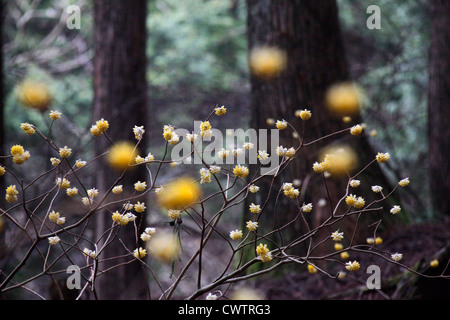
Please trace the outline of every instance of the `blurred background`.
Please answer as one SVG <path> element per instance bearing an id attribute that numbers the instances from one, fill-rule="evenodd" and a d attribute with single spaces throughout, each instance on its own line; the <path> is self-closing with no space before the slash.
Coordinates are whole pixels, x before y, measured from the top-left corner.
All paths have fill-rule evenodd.
<path id="1" fill-rule="evenodd" d="M 267 128 L 266 118 L 292 120 L 295 110 L 308 108 L 318 120 L 307 135 L 307 140 L 359 123 L 365 123 L 362 154 L 367 153 L 364 163 L 378 152 L 389 152 L 392 159 L 372 175 L 381 178 L 387 190 L 392 189 L 401 178 L 409 177 L 412 183 L 393 200 L 402 205 L 401 228 L 425 226 L 422 232 L 433 238 L 428 241 L 434 252 L 449 244 L 449 125 L 449 28 L 450 6 L 445 0 L 335 0 L 319 1 L 170 0 L 94 1 L 82 0 L 2 0 L 2 101 L 1 136 L 2 154 L 7 154 L 12 144 L 25 145 L 35 161 L 10 169 L 27 182 L 51 167 L 49 148 L 43 147 L 39 137 L 24 135 L 19 125 L 25 121 L 46 129 L 49 125 L 48 110 L 59 110 L 64 115 L 52 128 L 52 135 L 57 143 L 74 147 L 74 159 L 87 160 L 100 153 L 107 144 L 95 140 L 88 130 L 100 117 L 109 120 L 112 140 L 132 139 L 131 127 L 144 124 L 147 133 L 142 153 L 152 152 L 158 160 L 163 154 L 165 143 L 161 136 L 163 125 L 168 124 L 193 131 L 193 120 L 202 120 L 217 106 L 227 106 L 227 115 L 212 125 L 224 131 L 229 128 Z M 358 115 L 349 120 L 330 119 L 322 101 L 326 88 L 336 82 L 352 80 L 365 92 Z M 268 45 L 280 48 L 287 54 L 287 67 L 271 79 L 262 79 L 250 71 L 249 54 L 255 47 Z M 43 84 L 49 101 L 41 107 L 22 101 L 23 83 Z M 108 171 L 99 174 L 97 166 L 91 166 L 82 174 L 89 186 L 108 186 Z M 163 181 L 190 171 L 196 173 L 199 169 L 182 165 L 165 169 L 161 173 Z M 305 181 L 307 168 L 311 168 L 312 158 L 294 167 L 287 179 Z M 366 12 L 372 4 L 380 8 L 380 28 L 371 29 L 366 25 L 373 12 Z M 2 271 L 14 264 L 3 236 Z M 304 198 L 315 203 L 324 197 L 318 190 Z M 307 298 L 312 296 L 296 293 L 279 293 L 279 297 Z M 13 181 L 7 175 L 0 177 L 2 190 Z M 226 221 L 231 228 L 242 220 L 237 218 Z M 73 5 L 80 9 L 78 17 L 76 11 L 66 12 Z M 79 22 L 78 27 L 69 28 L 69 22 Z M 414 256 L 409 262 L 416 263 L 420 257 Z M 7 227 L 3 218 L 3 235 Z M 287 146 L 292 140 L 282 140 Z M 320 217 L 311 223 L 320 223 Z"/>

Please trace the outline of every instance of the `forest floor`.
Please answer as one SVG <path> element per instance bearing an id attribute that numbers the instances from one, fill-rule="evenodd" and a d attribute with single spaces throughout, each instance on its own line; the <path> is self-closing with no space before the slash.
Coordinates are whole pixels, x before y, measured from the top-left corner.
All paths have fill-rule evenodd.
<path id="1" fill-rule="evenodd" d="M 266 278 L 265 281 L 259 281 L 258 289 L 264 292 L 266 300 L 327 300 L 331 299 L 348 300 L 368 300 L 393 299 L 397 300 L 410 299 L 438 299 L 450 300 L 450 280 L 440 279 L 432 279 L 418 276 L 404 268 L 382 259 L 367 255 L 358 255 L 351 253 L 350 260 L 356 259 L 360 262 L 361 268 L 356 272 L 346 272 L 347 276 L 343 279 L 335 279 L 321 272 L 310 274 L 303 267 L 300 272 L 293 270 L 286 275 L 275 279 Z M 429 275 L 441 274 L 450 258 L 450 219 L 444 222 L 433 224 L 422 224 L 400 225 L 393 227 L 386 233 L 382 235 L 383 241 L 379 248 L 393 253 L 398 252 L 403 253 L 402 263 L 422 273 Z M 366 281 L 373 273 L 367 273 L 367 266 L 375 264 L 380 267 L 381 290 L 367 289 Z M 429 262 L 440 255 L 440 264 L 438 268 L 429 268 Z M 450 275 L 450 270 L 446 270 L 446 274 Z"/>

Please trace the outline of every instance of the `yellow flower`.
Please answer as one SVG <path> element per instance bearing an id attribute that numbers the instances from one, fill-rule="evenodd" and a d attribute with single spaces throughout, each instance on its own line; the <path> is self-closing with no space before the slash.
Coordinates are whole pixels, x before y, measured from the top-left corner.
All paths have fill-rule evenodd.
<path id="1" fill-rule="evenodd" d="M 133 254 L 136 258 L 141 259 L 145 257 L 146 255 L 146 250 L 141 247 L 139 248 L 134 250 Z"/>
<path id="2" fill-rule="evenodd" d="M 4 175 L 6 171 L 5 167 L 4 167 L 0 165 L 0 176 L 3 176 Z"/>
<path id="3" fill-rule="evenodd" d="M 360 180 L 358 180 L 352 179 L 349 184 L 350 184 L 351 187 L 355 188 L 359 186 L 360 184 Z"/>
<path id="4" fill-rule="evenodd" d="M 234 240 L 238 240 L 242 238 L 243 234 L 244 233 L 240 230 L 236 229 L 236 230 L 230 232 L 230 238 Z"/>
<path id="5" fill-rule="evenodd" d="M 334 249 L 337 251 L 342 250 L 343 248 L 343 247 L 342 243 L 335 243 L 334 245 Z"/>
<path id="6" fill-rule="evenodd" d="M 63 146 L 65 147 L 59 149 L 59 153 L 62 158 L 66 158 L 70 156 L 72 152 L 72 150 L 66 146 Z"/>
<path id="7" fill-rule="evenodd" d="M 91 125 L 90 131 L 92 135 L 96 136 L 100 136 L 102 133 L 94 124 L 92 127 Z"/>
<path id="8" fill-rule="evenodd" d="M 401 180 L 397 183 L 402 187 L 406 187 L 410 183 L 409 178 L 406 178 Z"/>
<path id="9" fill-rule="evenodd" d="M 395 205 L 391 208 L 390 213 L 395 214 L 399 213 L 401 211 L 401 207 L 397 205 Z"/>
<path id="10" fill-rule="evenodd" d="M 123 187 L 122 185 L 118 185 L 116 186 L 112 189 L 113 194 L 114 193 L 115 194 L 119 194 L 123 192 Z"/>
<path id="11" fill-rule="evenodd" d="M 145 202 L 140 202 L 138 201 L 134 206 L 134 211 L 141 213 L 145 211 L 146 207 L 145 206 Z"/>
<path id="12" fill-rule="evenodd" d="M 22 164 L 30 158 L 30 152 L 28 151 L 24 151 L 22 155 L 19 155 L 13 156 L 13 162 L 16 164 L 20 165 Z"/>
<path id="13" fill-rule="evenodd" d="M 175 236 L 167 232 L 161 232 L 156 235 L 150 239 L 147 243 L 147 248 L 154 257 L 159 260 L 165 262 L 169 262 L 176 258 L 179 253 L 180 249 L 180 245 Z"/>
<path id="14" fill-rule="evenodd" d="M 60 164 L 61 160 L 57 158 L 53 157 L 52 158 L 51 156 L 50 161 L 54 167 L 55 166 L 56 166 Z"/>
<path id="15" fill-rule="evenodd" d="M 56 212 L 53 210 L 49 213 L 48 218 L 49 220 L 56 223 L 59 218 L 60 218 L 60 213 L 58 212 Z"/>
<path id="16" fill-rule="evenodd" d="M 383 241 L 384 240 L 380 237 L 376 237 L 375 240 L 375 244 L 378 245 L 382 243 Z"/>
<path id="17" fill-rule="evenodd" d="M 59 243 L 60 242 L 60 238 L 57 236 L 53 236 L 55 237 L 48 237 L 49 244 L 51 245 L 55 245 Z"/>
<path id="18" fill-rule="evenodd" d="M 158 201 L 160 205 L 168 209 L 183 209 L 190 206 L 197 201 L 199 201 L 201 196 L 201 190 L 198 183 L 191 178 L 187 177 L 181 177 L 171 182 L 163 188 L 159 189 L 157 193 L 158 197 Z"/>
<path id="19" fill-rule="evenodd" d="M 23 147 L 20 145 L 15 145 L 11 147 L 11 155 L 15 156 L 19 156 L 23 155 L 24 151 L 25 151 Z"/>
<path id="20" fill-rule="evenodd" d="M 103 133 L 109 128 L 109 124 L 108 121 L 107 121 L 102 118 L 101 120 L 96 121 L 96 126 L 98 130 L 102 133 Z"/>
<path id="21" fill-rule="evenodd" d="M 211 181 L 211 174 L 210 170 L 209 170 L 205 168 L 201 168 L 200 171 L 201 179 L 200 184 L 210 183 Z"/>
<path id="22" fill-rule="evenodd" d="M 350 129 L 350 133 L 353 135 L 360 135 L 362 133 L 363 129 L 360 125 L 359 124 L 354 126 Z"/>
<path id="23" fill-rule="evenodd" d="M 339 117 L 346 116 L 350 116 L 359 113 L 360 109 L 361 101 L 361 91 L 355 84 L 351 83 L 343 82 L 345 83 L 338 83 L 333 85 L 327 90 L 325 98 L 325 102 L 327 107 L 332 114 Z"/>
<path id="24" fill-rule="evenodd" d="M 234 169 L 233 168 L 233 173 L 238 177 L 245 178 L 249 173 L 249 169 L 247 167 L 240 165 L 236 165 Z"/>
<path id="25" fill-rule="evenodd" d="M 145 190 L 147 186 L 146 182 L 141 182 L 139 181 L 134 184 L 135 190 L 141 192 Z"/>
<path id="26" fill-rule="evenodd" d="M 349 258 L 349 253 L 346 251 L 343 252 L 342 251 L 340 255 L 341 259 L 346 260 Z"/>
<path id="27" fill-rule="evenodd" d="M 79 168 L 81 168 L 85 166 L 86 165 L 86 161 L 81 161 L 83 160 L 80 159 L 76 160 L 76 166 Z"/>
<path id="28" fill-rule="evenodd" d="M 67 195 L 71 197 L 72 197 L 78 194 L 78 189 L 75 187 L 71 188 L 68 188 L 66 191 Z"/>
<path id="29" fill-rule="evenodd" d="M 308 263 L 307 269 L 310 274 L 316 274 L 318 271 L 313 265 L 309 264 Z"/>
<path id="30" fill-rule="evenodd" d="M 357 200 L 356 196 L 355 196 L 351 194 L 350 195 L 346 197 L 345 202 L 346 200 L 347 205 L 352 206 L 354 206 L 357 201 Z"/>
<path id="31" fill-rule="evenodd" d="M 356 202 L 353 206 L 357 209 L 360 209 L 364 207 L 365 203 L 365 202 L 364 198 L 360 197 L 358 197 Z"/>
<path id="32" fill-rule="evenodd" d="M 430 263 L 430 267 L 435 268 L 439 266 L 439 260 L 437 259 L 433 259 Z"/>
<path id="33" fill-rule="evenodd" d="M 122 226 L 124 226 L 128 224 L 129 220 L 127 216 L 123 214 L 121 214 L 117 211 L 115 211 L 112 215 L 112 220 L 116 223 Z"/>
<path id="34" fill-rule="evenodd" d="M 21 103 L 26 106 L 31 108 L 36 109 L 42 112 L 46 110 L 50 104 L 52 100 L 52 96 L 48 87 L 43 83 L 35 81 L 27 80 L 20 85 L 17 92 L 18 98 Z"/>
<path id="35" fill-rule="evenodd" d="M 298 197 L 299 195 L 299 190 L 295 188 L 294 188 L 292 183 L 284 183 L 282 187 L 283 191 L 286 196 L 291 198 L 294 199 Z"/>
<path id="36" fill-rule="evenodd" d="M 28 123 L 22 123 L 21 126 L 21 128 L 26 134 L 31 135 L 35 133 L 35 129 L 34 129 L 33 125 L 32 125 Z"/>
<path id="37" fill-rule="evenodd" d="M 246 222 L 246 226 L 249 231 L 255 231 L 258 227 L 258 222 L 254 222 L 250 220 Z"/>
<path id="38" fill-rule="evenodd" d="M 53 120 L 57 120 L 61 118 L 62 113 L 58 111 L 55 110 L 51 110 L 49 114 L 49 117 Z"/>
<path id="39" fill-rule="evenodd" d="M 109 149 L 109 152 L 107 156 L 107 160 L 110 166 L 115 169 L 119 170 L 123 170 L 127 168 L 134 163 L 134 159 L 136 158 L 137 152 L 135 149 L 134 145 L 128 142 L 123 141 L 117 143 Z"/>
<path id="40" fill-rule="evenodd" d="M 277 120 L 276 123 L 276 128 L 280 130 L 283 130 L 287 128 L 287 124 L 288 125 L 286 120 Z"/>
<path id="41" fill-rule="evenodd" d="M 307 203 L 309 204 L 303 204 L 302 209 L 301 207 L 302 211 L 303 212 L 308 213 L 312 211 L 313 207 L 312 203 Z"/>
<path id="42" fill-rule="evenodd" d="M 352 262 L 350 262 L 350 261 L 346 263 L 346 264 L 345 268 L 350 271 L 356 271 L 360 269 L 360 265 L 356 260 Z"/>
<path id="43" fill-rule="evenodd" d="M 64 190 L 70 187 L 70 181 L 69 181 L 65 178 L 57 178 L 55 181 L 56 185 L 57 185 L 62 189 Z"/>
<path id="44" fill-rule="evenodd" d="M 357 167 L 358 163 L 358 157 L 356 153 L 350 146 L 346 145 L 337 145 L 335 146 L 325 147 L 321 152 L 321 157 L 323 160 L 321 163 L 323 169 L 336 176 L 347 175 L 347 173 L 353 171 Z"/>
<path id="45" fill-rule="evenodd" d="M 202 133 L 210 130 L 211 129 L 211 125 L 209 121 L 205 121 L 200 123 L 200 130 Z"/>
<path id="46" fill-rule="evenodd" d="M 250 52 L 249 59 L 249 66 L 251 71 L 254 75 L 267 80 L 271 79 L 279 75 L 286 67 L 287 57 L 285 53 L 281 50 L 275 47 L 271 47 L 265 46 L 266 47 L 255 48 Z"/>
<path id="47" fill-rule="evenodd" d="M 251 185 L 250 187 L 249 185 L 249 190 L 251 193 L 255 193 L 259 191 L 260 189 L 261 188 L 255 185 Z"/>
<path id="48" fill-rule="evenodd" d="M 342 119 L 342 120 L 344 123 L 348 123 L 351 122 L 352 118 L 349 116 L 344 116 Z"/>
<path id="49" fill-rule="evenodd" d="M 16 186 L 14 185 L 10 185 L 6 190 L 6 195 L 5 200 L 6 198 L 7 202 L 12 203 L 18 200 L 18 198 L 17 196 L 19 192 L 16 190 Z"/>
<path id="50" fill-rule="evenodd" d="M 390 158 L 390 157 L 389 153 L 378 153 L 376 157 L 376 160 L 381 163 L 388 161 Z"/>
<path id="51" fill-rule="evenodd" d="M 324 167 L 323 163 L 320 163 L 316 161 L 316 162 L 313 163 L 313 170 L 318 173 L 321 173 L 325 171 L 325 167 Z"/>
<path id="52" fill-rule="evenodd" d="M 179 210 L 173 209 L 169 209 L 168 211 L 168 215 L 171 219 L 175 220 L 179 218 L 181 213 L 181 211 Z"/>
<path id="53" fill-rule="evenodd" d="M 267 244 L 263 244 L 261 243 L 257 246 L 256 251 L 256 252 L 259 256 L 263 256 L 266 255 L 269 251 L 268 247 L 267 249 Z"/>
<path id="54" fill-rule="evenodd" d="M 218 107 L 213 110 L 215 110 L 215 114 L 219 116 L 222 116 L 226 114 L 227 109 L 223 106 L 219 107 Z"/>
<path id="55" fill-rule="evenodd" d="M 261 210 L 260 205 L 256 205 L 252 203 L 249 207 L 250 212 L 256 214 L 260 212 Z"/>
<path id="56" fill-rule="evenodd" d="M 305 109 L 303 110 L 299 110 L 295 111 L 295 116 L 301 118 L 303 120 L 307 120 L 311 118 L 312 114 L 310 110 Z"/>
<path id="57" fill-rule="evenodd" d="M 273 258 L 272 259 L 272 255 L 270 252 L 264 255 L 260 255 L 259 258 L 262 262 L 266 263 L 270 262 Z"/>

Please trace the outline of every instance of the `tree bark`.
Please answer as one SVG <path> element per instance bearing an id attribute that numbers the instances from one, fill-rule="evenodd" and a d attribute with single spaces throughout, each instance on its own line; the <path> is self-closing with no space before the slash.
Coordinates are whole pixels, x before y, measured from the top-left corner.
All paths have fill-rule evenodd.
<path id="1" fill-rule="evenodd" d="M 313 117 L 305 122 L 305 142 L 311 141 L 350 126 L 329 113 L 324 104 L 325 91 L 333 84 L 350 80 L 338 17 L 338 8 L 335 0 L 314 1 L 304 0 L 247 0 L 248 12 L 248 40 L 249 50 L 262 45 L 275 46 L 284 50 L 287 55 L 287 67 L 277 78 L 270 81 L 262 80 L 255 76 L 251 76 L 251 108 L 252 112 L 251 127 L 258 129 L 271 127 L 267 125 L 267 118 L 284 119 L 293 124 L 298 132 L 302 132 L 302 120 L 295 118 L 294 113 L 297 109 L 310 109 Z M 276 195 L 282 183 L 300 179 L 306 187 L 302 195 L 307 203 L 312 202 L 314 206 L 311 223 L 316 226 L 330 216 L 332 208 L 345 193 L 348 178 L 330 178 L 325 180 L 323 176 L 313 172 L 312 165 L 317 159 L 321 148 L 337 139 L 331 138 L 301 149 L 291 165 L 283 174 L 280 182 L 269 196 L 271 200 L 267 207 L 269 214 L 266 218 L 270 218 Z M 362 165 L 373 159 L 374 153 L 365 136 L 352 137 L 349 133 L 338 136 L 339 141 L 347 143 L 355 147 Z M 276 224 L 281 225 L 293 219 L 299 211 L 295 202 L 281 195 L 276 215 L 279 220 Z M 387 185 L 384 174 L 376 163 L 367 173 L 370 184 L 382 180 Z M 297 145 L 291 135 L 281 130 L 280 135 L 280 144 L 287 148 Z M 286 240 L 296 236 L 305 230 L 301 218 L 286 236 Z M 261 199 L 266 199 L 270 176 L 262 187 Z M 317 205 L 320 199 L 327 199 L 327 204 L 322 207 Z M 353 124 L 361 123 L 360 116 L 353 116 Z"/>
<path id="2" fill-rule="evenodd" d="M 445 0 L 431 0 L 431 40 L 429 52 L 428 120 L 429 166 L 430 187 L 432 204 L 435 210 L 438 215 L 450 215 L 450 201 L 449 197 L 450 189 L 450 167 L 449 163 L 450 153 L 450 124 L 449 120 L 450 104 L 450 49 L 449 45 L 450 41 L 450 2 Z"/>
<path id="3" fill-rule="evenodd" d="M 147 103 L 146 92 L 147 88 L 146 79 L 146 0 L 119 1 L 109 0 L 99 0 L 94 2 L 94 48 L 95 52 L 94 61 L 94 97 L 93 122 L 102 118 L 109 121 L 110 126 L 107 133 L 113 142 L 124 140 L 132 142 L 136 141 L 132 130 L 135 125 L 145 125 Z M 137 261 L 111 270 L 106 275 L 99 278 L 99 288 L 100 298 L 107 299 L 129 299 L 142 298 L 145 294 L 145 279 Z M 98 164 L 96 180 L 96 185 L 100 192 L 106 192 L 119 175 L 108 167 L 102 160 Z M 135 229 L 131 226 L 121 227 L 116 240 L 121 238 L 128 250 L 132 251 L 136 248 Z M 145 181 L 145 169 L 130 170 L 122 182 L 124 189 L 132 189 L 132 184 L 138 180 Z M 98 237 L 111 226 L 111 214 L 107 212 L 97 212 L 96 233 Z M 115 241 L 114 245 L 108 247 L 100 259 L 119 256 L 128 253 L 119 242 Z M 98 137 L 95 141 L 96 154 L 100 154 L 109 148 L 110 144 L 105 137 Z M 131 259 L 129 257 L 121 259 L 116 259 L 109 263 L 102 264 L 103 269 Z M 138 224 L 143 226 L 144 216 L 139 213 Z M 145 151 L 145 143 L 144 138 L 140 145 L 140 149 Z"/>

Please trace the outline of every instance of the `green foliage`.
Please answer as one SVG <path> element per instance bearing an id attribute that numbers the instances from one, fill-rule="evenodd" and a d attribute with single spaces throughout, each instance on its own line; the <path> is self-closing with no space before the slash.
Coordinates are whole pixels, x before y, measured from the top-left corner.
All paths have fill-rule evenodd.
<path id="1" fill-rule="evenodd" d="M 195 87 L 200 90 L 223 89 L 228 89 L 241 80 L 242 74 L 246 72 L 246 53 L 245 22 L 241 13 L 237 18 L 231 15 L 228 1 L 214 0 L 207 1 L 189 0 L 183 1 L 169 0 L 163 1 L 159 0 L 151 2 L 148 19 L 148 28 L 149 32 L 148 47 L 149 65 L 148 78 L 151 85 L 157 87 L 164 88 L 182 86 Z"/>

